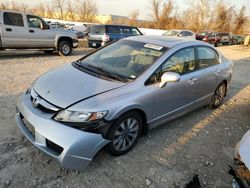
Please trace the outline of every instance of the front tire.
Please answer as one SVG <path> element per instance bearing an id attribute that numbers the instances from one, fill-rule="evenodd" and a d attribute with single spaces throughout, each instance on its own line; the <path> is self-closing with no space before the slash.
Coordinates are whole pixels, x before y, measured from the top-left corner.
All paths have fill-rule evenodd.
<path id="1" fill-rule="evenodd" d="M 71 44 L 67 41 L 60 41 L 58 47 L 58 51 L 59 55 L 64 56 L 69 56 L 72 52 L 72 48 Z"/>
<path id="2" fill-rule="evenodd" d="M 130 151 L 136 144 L 137 143 L 141 133 L 142 127 L 142 121 L 141 116 L 137 113 L 133 111 L 131 111 L 119 117 L 114 123 L 110 129 L 107 136 L 107 139 L 111 140 L 111 141 L 107 146 L 106 148 L 110 154 L 114 156 L 118 156 L 123 155 Z"/>
<path id="3" fill-rule="evenodd" d="M 227 90 L 227 86 L 225 82 L 222 82 L 217 88 L 214 93 L 214 95 L 213 95 L 210 103 L 209 106 L 211 109 L 215 109 L 219 107 L 222 103 L 224 98 L 226 95 Z"/>

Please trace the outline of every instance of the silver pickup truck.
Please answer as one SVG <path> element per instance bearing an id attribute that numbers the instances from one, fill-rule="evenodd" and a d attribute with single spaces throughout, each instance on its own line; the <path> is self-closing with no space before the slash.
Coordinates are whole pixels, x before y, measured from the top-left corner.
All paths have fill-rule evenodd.
<path id="1" fill-rule="evenodd" d="M 70 55 L 73 48 L 78 48 L 78 41 L 75 33 L 71 31 L 60 29 L 51 29 L 46 23 L 43 19 L 37 16 L 30 14 L 6 10 L 0 10 L 0 50 L 11 49 L 37 49 L 42 50 L 46 53 L 51 53 L 56 50 L 60 55 L 65 56 Z"/>

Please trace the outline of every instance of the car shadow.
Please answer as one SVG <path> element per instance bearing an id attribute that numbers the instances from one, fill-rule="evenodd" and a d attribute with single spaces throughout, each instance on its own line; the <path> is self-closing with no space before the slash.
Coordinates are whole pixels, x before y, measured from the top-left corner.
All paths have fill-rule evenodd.
<path id="1" fill-rule="evenodd" d="M 62 57 L 64 56 L 60 56 L 58 53 L 54 52 L 50 54 L 44 53 L 43 51 L 23 50 L 8 50 L 4 51 L 0 51 L 0 60 L 10 60 L 16 58 L 16 59 L 27 58 L 45 57 L 52 57 L 56 56 L 64 58 Z M 78 48 L 74 50 L 73 50 L 72 54 L 68 57 L 73 56 L 85 55 L 87 54 L 94 50 L 90 48 Z"/>

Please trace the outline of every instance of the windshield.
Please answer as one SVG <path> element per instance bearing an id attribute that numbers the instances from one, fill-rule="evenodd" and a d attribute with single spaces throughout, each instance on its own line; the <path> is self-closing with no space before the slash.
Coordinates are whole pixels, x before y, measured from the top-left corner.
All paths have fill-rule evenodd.
<path id="1" fill-rule="evenodd" d="M 97 73 L 104 74 L 104 76 L 110 75 L 115 76 L 119 78 L 119 80 L 127 81 L 136 79 L 140 75 L 160 57 L 164 54 L 167 48 L 162 46 L 141 42 L 132 41 L 128 40 L 123 40 L 114 43 L 100 50 L 85 58 L 80 62 L 80 66 L 86 68 L 90 68 Z"/>
<path id="2" fill-rule="evenodd" d="M 169 30 L 167 31 L 162 35 L 167 36 L 175 36 L 180 32 L 176 30 Z"/>

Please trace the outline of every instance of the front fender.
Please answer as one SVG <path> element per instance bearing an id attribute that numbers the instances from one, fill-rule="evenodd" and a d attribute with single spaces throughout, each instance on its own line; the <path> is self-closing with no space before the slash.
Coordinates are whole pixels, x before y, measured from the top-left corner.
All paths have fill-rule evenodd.
<path id="1" fill-rule="evenodd" d="M 122 105 L 124 106 L 118 106 L 110 111 L 109 112 L 107 116 L 104 118 L 109 121 L 114 120 L 118 118 L 123 114 L 129 111 L 134 110 L 138 110 L 143 111 L 146 115 L 147 117 L 147 111 L 146 113 L 142 105 L 138 104 L 133 104 L 128 106 Z"/>

